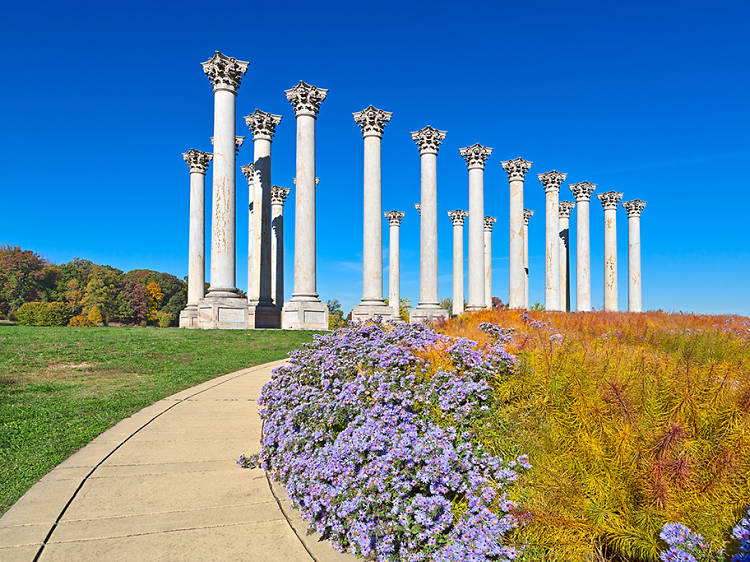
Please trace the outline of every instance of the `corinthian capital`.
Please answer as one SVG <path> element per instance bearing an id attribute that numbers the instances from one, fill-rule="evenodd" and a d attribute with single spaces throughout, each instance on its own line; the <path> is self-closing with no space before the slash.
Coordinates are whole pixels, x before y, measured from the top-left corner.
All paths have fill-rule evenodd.
<path id="1" fill-rule="evenodd" d="M 391 120 L 392 112 L 381 110 L 371 105 L 366 108 L 353 114 L 355 122 L 360 125 L 362 131 L 363 137 L 372 136 L 381 137 L 384 131 L 385 125 Z"/>
<path id="2" fill-rule="evenodd" d="M 558 210 L 559 218 L 569 218 L 571 212 L 575 206 L 575 202 L 565 201 L 560 201 L 559 203 Z"/>
<path id="3" fill-rule="evenodd" d="M 452 221 L 453 226 L 462 226 L 466 217 L 468 216 L 468 212 L 458 209 L 447 212 Z"/>
<path id="4" fill-rule="evenodd" d="M 416 210 L 421 217 L 421 205 L 422 204 L 418 203 L 414 205 Z"/>
<path id="5" fill-rule="evenodd" d="M 296 116 L 305 115 L 310 115 L 316 118 L 321 104 L 326 98 L 328 90 L 317 87 L 300 81 L 297 85 L 285 91 L 286 97 L 293 107 L 295 111 Z"/>
<path id="6" fill-rule="evenodd" d="M 538 174 L 538 178 L 544 188 L 545 192 L 555 191 L 559 191 L 561 184 L 565 181 L 567 174 L 553 170 L 542 174 Z"/>
<path id="7" fill-rule="evenodd" d="M 411 137 L 416 143 L 421 154 L 426 154 L 430 153 L 437 154 L 440 145 L 445 138 L 447 132 L 445 131 L 438 130 L 430 126 L 427 126 L 419 130 L 411 133 Z"/>
<path id="8" fill-rule="evenodd" d="M 487 159 L 491 154 L 493 149 L 476 143 L 476 144 L 463 148 L 459 148 L 460 155 L 464 158 L 469 169 L 474 168 L 479 168 L 484 169 Z"/>
<path id="9" fill-rule="evenodd" d="M 283 207 L 285 201 L 291 190 L 290 188 L 285 188 L 274 184 L 271 188 L 271 205 L 282 205 Z"/>
<path id="10" fill-rule="evenodd" d="M 255 171 L 254 164 L 250 163 L 241 167 L 241 171 L 246 178 L 249 186 L 252 187 L 254 180 L 255 175 Z"/>
<path id="11" fill-rule="evenodd" d="M 523 212 L 523 217 L 524 223 L 527 227 L 529 224 L 530 218 L 534 215 L 534 211 L 532 210 L 524 209 Z"/>
<path id="12" fill-rule="evenodd" d="M 519 157 L 508 161 L 502 161 L 501 164 L 508 176 L 509 181 L 523 181 L 533 162 L 531 161 L 527 161 Z"/>
<path id="13" fill-rule="evenodd" d="M 217 51 L 214 56 L 206 62 L 201 63 L 205 74 L 208 76 L 215 92 L 221 89 L 227 90 L 236 94 L 242 79 L 250 63 L 226 56 Z"/>
<path id="14" fill-rule="evenodd" d="M 200 173 L 205 174 L 209 165 L 209 163 L 213 157 L 211 154 L 193 149 L 191 149 L 181 155 L 188 165 L 191 173 Z"/>
<path id="15" fill-rule="evenodd" d="M 245 117 L 246 124 L 250 129 L 253 135 L 254 139 L 260 139 L 271 140 L 275 132 L 276 126 L 282 121 L 282 116 L 268 113 L 256 109 L 253 113 Z"/>
<path id="16" fill-rule="evenodd" d="M 616 210 L 618 204 L 621 200 L 624 194 L 613 191 L 609 191 L 597 195 L 600 200 L 604 210 Z"/>
<path id="17" fill-rule="evenodd" d="M 622 202 L 622 206 L 625 208 L 628 218 L 635 217 L 640 217 L 641 213 L 646 205 L 646 201 L 635 199 L 637 200 L 626 201 Z"/>
<path id="18" fill-rule="evenodd" d="M 484 219 L 484 231 L 489 232 L 491 232 L 497 219 L 494 217 L 489 216 L 485 216 Z"/>
<path id="19" fill-rule="evenodd" d="M 575 198 L 577 202 L 589 201 L 591 196 L 596 188 L 596 184 L 593 184 L 589 182 L 581 182 L 574 184 L 570 184 L 569 187 Z"/>
<path id="20" fill-rule="evenodd" d="M 394 210 L 393 210 L 388 212 L 384 213 L 384 215 L 388 220 L 390 226 L 399 226 L 402 220 L 406 213 Z"/>

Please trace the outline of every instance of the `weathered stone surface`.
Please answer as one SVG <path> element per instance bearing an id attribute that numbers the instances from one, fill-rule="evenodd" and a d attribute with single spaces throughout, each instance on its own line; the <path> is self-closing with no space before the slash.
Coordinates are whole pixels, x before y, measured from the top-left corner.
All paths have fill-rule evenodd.
<path id="1" fill-rule="evenodd" d="M 509 183 L 509 290 L 508 305 L 512 308 L 519 308 L 528 307 L 524 298 L 525 290 L 524 245 L 523 231 L 524 225 L 523 209 L 524 205 L 524 179 L 533 162 L 518 158 L 502 162 L 502 167 L 506 171 Z"/>

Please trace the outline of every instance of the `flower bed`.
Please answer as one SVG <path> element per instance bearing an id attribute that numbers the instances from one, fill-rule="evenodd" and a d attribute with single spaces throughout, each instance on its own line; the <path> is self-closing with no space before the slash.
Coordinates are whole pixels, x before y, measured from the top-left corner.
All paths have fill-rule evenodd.
<path id="1" fill-rule="evenodd" d="M 380 560 L 508 560 L 516 558 L 519 549 L 503 540 L 507 532 L 519 525 L 517 507 L 506 497 L 505 488 L 517 478 L 517 469 L 530 467 L 525 456 L 507 463 L 481 449 L 473 434 L 488 410 L 493 380 L 507 375 L 515 366 L 515 357 L 504 350 L 508 334 L 494 326 L 484 327 L 493 343 L 483 349 L 469 339 L 448 337 L 419 325 L 366 324 L 339 330 L 319 337 L 291 355 L 290 363 L 275 370 L 272 380 L 264 387 L 259 401 L 264 422 L 262 449 L 258 455 L 240 461 L 245 466 L 260 466 L 281 482 L 303 517 L 337 549 Z"/>

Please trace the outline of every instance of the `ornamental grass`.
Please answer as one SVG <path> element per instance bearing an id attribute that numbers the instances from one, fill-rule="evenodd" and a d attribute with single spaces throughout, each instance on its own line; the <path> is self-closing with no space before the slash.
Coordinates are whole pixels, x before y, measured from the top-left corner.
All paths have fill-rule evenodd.
<path id="1" fill-rule="evenodd" d="M 738 548 L 731 535 L 750 503 L 750 322 L 745 317 L 655 313 L 634 314 L 597 312 L 572 314 L 495 310 L 463 315 L 439 327 L 441 333 L 487 343 L 487 334 L 478 328 L 484 322 L 515 330 L 505 349 L 520 358 L 515 369 L 492 382 L 493 399 L 488 415 L 476 420 L 473 430 L 479 443 L 491 454 L 508 459 L 525 452 L 532 466 L 508 492 L 508 497 L 522 506 L 525 524 L 511 531 L 508 538 L 524 548 L 523 560 L 576 561 L 654 561 L 670 546 L 659 535 L 666 523 L 683 523 L 705 540 L 707 560 L 718 560 L 724 548 L 729 560 Z"/>

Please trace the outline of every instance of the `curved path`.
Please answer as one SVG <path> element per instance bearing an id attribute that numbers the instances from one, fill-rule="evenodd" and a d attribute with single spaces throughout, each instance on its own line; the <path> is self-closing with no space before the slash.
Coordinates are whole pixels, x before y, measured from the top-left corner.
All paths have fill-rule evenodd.
<path id="1" fill-rule="evenodd" d="M 270 484 L 262 469 L 242 470 L 234 463 L 241 452 L 252 453 L 259 448 L 261 425 L 256 401 L 262 385 L 270 378 L 272 368 L 283 362 L 275 362 L 224 375 L 161 400 L 115 425 L 48 473 L 0 519 L 0 558 L 3 562 L 43 560 L 207 560 L 308 561 L 331 562 L 353 560 L 352 556 L 339 554 L 314 536 L 306 536 L 306 527 L 280 487 Z"/>

